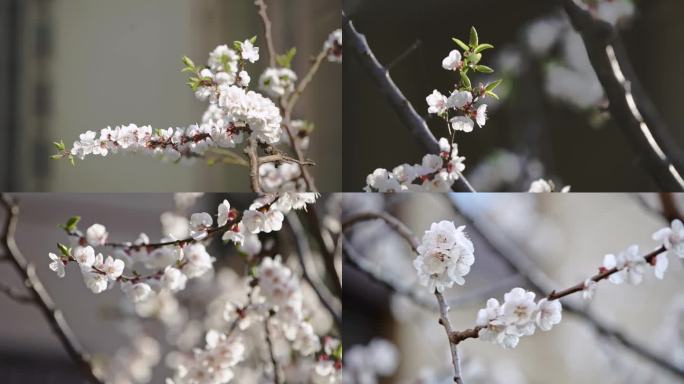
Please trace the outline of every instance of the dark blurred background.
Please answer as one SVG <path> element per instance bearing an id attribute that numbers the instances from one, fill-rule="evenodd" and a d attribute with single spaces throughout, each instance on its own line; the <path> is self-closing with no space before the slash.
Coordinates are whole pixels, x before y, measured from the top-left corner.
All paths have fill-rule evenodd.
<path id="1" fill-rule="evenodd" d="M 53 161 L 48 157 L 55 152 L 51 142 L 61 139 L 69 145 L 77 138 L 78 133 L 126 123 L 149 124 L 154 127 L 185 126 L 199 121 L 207 104 L 196 99 L 185 83 L 187 75 L 180 72 L 182 55 L 188 55 L 197 63 L 205 63 L 209 53 L 215 46 L 257 35 L 262 43 L 262 29 L 253 0 L 153 0 L 142 2 L 131 0 L 0 0 L 0 118 L 0 191 L 204 191 L 249 191 L 247 170 L 243 168 L 208 166 L 200 162 L 192 165 L 176 165 L 141 155 L 94 158 L 79 162 L 74 169 L 65 161 Z M 339 66 L 326 62 L 302 99 L 294 117 L 307 119 L 316 124 L 309 155 L 318 164 L 313 171 L 320 191 L 340 191 L 341 153 L 341 79 Z M 299 50 L 293 68 L 301 75 L 308 67 L 308 59 L 318 53 L 329 33 L 339 27 L 339 2 L 335 0 L 292 0 L 287 2 L 267 1 L 274 28 L 276 50 L 282 53 L 295 44 Z M 262 59 L 249 70 L 255 85 L 264 66 Z"/>
<path id="2" fill-rule="evenodd" d="M 528 178 L 500 189 L 527 190 L 531 176 L 551 178 L 575 191 L 649 191 L 657 188 L 645 170 L 636 162 L 634 153 L 619 128 L 601 110 L 606 104 L 600 100 L 597 107 L 581 108 L 548 96 L 545 92 L 545 74 L 549 65 L 559 61 L 558 46 L 542 58 L 519 61 L 528 39 L 545 39 L 544 30 L 538 29 L 531 38 L 529 24 L 547 17 L 563 20 L 566 15 L 551 2 L 540 0 L 505 2 L 490 0 L 476 1 L 429 0 L 419 1 L 376 0 L 372 1 L 345 0 L 343 6 L 359 32 L 365 34 L 371 47 L 382 64 L 388 65 L 417 41 L 421 45 L 391 69 L 391 76 L 419 113 L 427 117 L 425 97 L 435 89 L 445 93 L 452 82 L 452 75 L 441 68 L 441 61 L 455 46 L 450 37 L 466 39 L 471 25 L 478 29 L 481 42 L 492 43 L 496 48 L 485 53 L 483 63 L 494 68 L 496 77 L 503 77 L 505 82 L 498 90 L 503 97 L 499 105 L 490 107 L 488 125 L 469 134 L 456 134 L 460 154 L 466 157 L 466 175 L 486 190 L 490 190 L 488 182 L 477 180 L 495 171 L 481 169 L 503 158 L 498 150 L 540 160 L 545 167 L 532 166 Z M 425 152 L 414 140 L 351 53 L 345 61 L 343 75 L 345 81 L 343 94 L 345 135 L 344 191 L 359 191 L 365 185 L 365 177 L 376 168 L 390 169 L 402 163 L 419 163 Z M 684 84 L 680 69 L 684 63 L 684 55 L 679 48 L 684 42 L 684 26 L 679 18 L 684 12 L 684 3 L 676 0 L 637 1 L 634 16 L 620 25 L 631 60 L 643 85 L 677 140 L 684 147 L 684 132 L 681 128 L 684 113 L 678 93 Z M 426 119 L 436 136 L 447 136 L 443 121 L 433 117 Z M 514 76 L 501 71 L 507 66 L 512 67 Z"/>

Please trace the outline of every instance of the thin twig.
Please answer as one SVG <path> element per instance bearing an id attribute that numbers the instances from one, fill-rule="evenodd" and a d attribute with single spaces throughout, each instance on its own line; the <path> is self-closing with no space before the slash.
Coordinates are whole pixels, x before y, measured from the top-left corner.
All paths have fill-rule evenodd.
<path id="1" fill-rule="evenodd" d="M 274 348 L 269 328 L 269 321 L 271 316 L 269 316 L 264 323 L 265 335 L 272 365 L 273 365 L 274 377 L 274 384 L 279 384 L 281 383 L 279 370 L 279 366 L 275 357 Z"/>
<path id="2" fill-rule="evenodd" d="M 297 164 L 301 166 L 313 166 L 317 165 L 311 160 L 307 160 L 301 161 L 282 154 L 271 155 L 263 156 L 258 158 L 258 164 L 271 163 L 280 163 L 284 162 L 289 163 L 293 163 Z"/>
<path id="3" fill-rule="evenodd" d="M 457 345 L 458 344 L 451 341 L 451 336 L 454 331 L 448 316 L 449 307 L 446 303 L 442 293 L 435 291 L 435 296 L 437 300 L 439 308 L 439 322 L 445 329 L 449 345 L 452 358 L 452 362 L 454 369 L 454 374 L 453 381 L 458 384 L 463 384 L 463 381 L 461 373 L 460 357 Z"/>
<path id="4" fill-rule="evenodd" d="M 389 63 L 387 66 L 387 70 L 391 72 L 392 68 L 405 59 L 412 53 L 417 49 L 421 47 L 422 46 L 422 42 L 419 38 L 410 46 L 403 52 Z"/>
<path id="5" fill-rule="evenodd" d="M 684 158 L 677 147 L 676 143 L 654 104 L 643 89 L 630 63 L 617 29 L 608 23 L 596 18 L 577 0 L 557 0 L 567 13 L 573 26 L 581 35 L 591 63 L 610 103 L 611 115 L 616 121 L 636 151 L 643 165 L 652 176 L 661 189 L 667 191 L 684 191 L 684 180 L 681 175 L 684 170 Z"/>
<path id="6" fill-rule="evenodd" d="M 262 25 L 264 30 L 264 35 L 266 42 L 269 55 L 269 67 L 276 67 L 276 52 L 274 46 L 272 32 L 272 24 L 268 16 L 267 10 L 267 6 L 264 0 L 255 0 L 255 4 L 258 8 L 258 13 L 262 21 Z"/>
<path id="7" fill-rule="evenodd" d="M 308 85 L 313 79 L 315 75 L 318 71 L 322 63 L 328 55 L 328 49 L 323 48 L 313 60 L 311 66 L 305 75 L 302 79 L 298 84 L 294 92 L 289 96 L 287 100 L 285 109 L 287 114 L 291 115 L 294 108 L 300 96 L 301 96 Z"/>
<path id="8" fill-rule="evenodd" d="M 5 252 L 9 257 L 18 273 L 22 276 L 35 304 L 41 311 L 47 320 L 51 328 L 58 338 L 68 355 L 77 366 L 88 381 L 94 384 L 101 384 L 100 379 L 94 374 L 91 364 L 91 357 L 82 347 L 66 321 L 61 311 L 57 308 L 36 274 L 33 264 L 29 263 L 21 253 L 16 244 L 14 237 L 18 218 L 19 208 L 8 195 L 2 193 L 1 202 L 7 212 L 4 229 L 0 242 L 0 247 L 4 248 Z"/>
<path id="9" fill-rule="evenodd" d="M 339 310 L 333 308 L 333 303 L 337 301 L 325 285 L 317 279 L 315 280 L 307 268 L 307 264 L 305 258 L 310 261 L 312 257 L 311 251 L 307 237 L 303 227 L 295 212 L 291 212 L 285 217 L 294 237 L 298 259 L 303 276 L 312 288 L 325 308 L 334 320 L 339 329 L 341 329 L 342 323 L 341 315 Z"/>

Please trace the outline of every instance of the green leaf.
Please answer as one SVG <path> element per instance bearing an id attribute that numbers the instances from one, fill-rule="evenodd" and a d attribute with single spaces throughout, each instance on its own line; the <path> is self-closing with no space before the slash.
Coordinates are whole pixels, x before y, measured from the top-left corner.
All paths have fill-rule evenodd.
<path id="1" fill-rule="evenodd" d="M 482 55 L 478 53 L 472 53 L 466 56 L 467 61 L 473 64 L 478 64 L 481 59 Z"/>
<path id="2" fill-rule="evenodd" d="M 487 66 L 483 65 L 476 65 L 475 68 L 476 71 L 483 73 L 493 73 L 494 71 L 493 69 Z"/>
<path id="3" fill-rule="evenodd" d="M 252 37 L 248 40 L 253 44 L 255 44 L 257 40 L 257 36 L 256 35 Z"/>
<path id="4" fill-rule="evenodd" d="M 187 68 L 192 68 L 193 71 L 195 67 L 195 66 L 194 62 L 187 56 L 183 56 L 183 62 Z"/>
<path id="5" fill-rule="evenodd" d="M 490 91 L 485 91 L 486 95 L 487 95 L 497 100 L 499 100 L 498 94 L 497 96 L 494 92 Z"/>
<path id="6" fill-rule="evenodd" d="M 500 79 L 490 83 L 485 87 L 485 91 L 493 91 L 497 86 L 501 84 L 502 80 L 503 79 Z"/>
<path id="7" fill-rule="evenodd" d="M 334 359 L 338 361 L 342 360 L 343 354 L 343 348 L 342 343 L 340 343 L 333 353 L 332 355 Z"/>
<path id="8" fill-rule="evenodd" d="M 75 166 L 75 160 L 74 156 L 70 154 L 68 157 L 68 159 L 71 165 L 74 166 Z"/>
<path id="9" fill-rule="evenodd" d="M 69 218 L 65 225 L 67 230 L 71 230 L 75 229 L 77 225 L 81 218 L 80 216 L 71 216 L 73 217 Z"/>
<path id="10" fill-rule="evenodd" d="M 60 142 L 53 142 L 54 146 L 60 151 L 65 151 L 65 145 L 61 139 Z"/>
<path id="11" fill-rule="evenodd" d="M 452 38 L 452 39 L 459 47 L 465 51 L 468 51 L 469 49 L 468 45 L 466 44 L 461 40 L 456 38 Z"/>
<path id="12" fill-rule="evenodd" d="M 467 75 L 463 72 L 460 72 L 460 77 L 464 87 L 468 89 L 469 89 L 472 87 L 471 82 Z"/>
<path id="13" fill-rule="evenodd" d="M 59 243 L 57 245 L 60 252 L 63 256 L 67 256 L 68 257 L 70 256 L 70 252 L 71 250 L 66 245 Z"/>
<path id="14" fill-rule="evenodd" d="M 478 34 L 474 26 L 470 28 L 470 37 L 469 44 L 470 42 L 470 47 L 474 48 L 478 46 L 479 44 Z"/>
<path id="15" fill-rule="evenodd" d="M 55 154 L 57 155 L 53 155 L 52 154 L 51 159 L 56 160 L 58 160 L 62 158 L 63 156 L 59 154 Z"/>
<path id="16" fill-rule="evenodd" d="M 295 46 L 290 49 L 283 55 L 277 55 L 276 57 L 276 61 L 280 67 L 289 68 L 291 67 L 291 63 L 297 51 Z"/>
<path id="17" fill-rule="evenodd" d="M 234 41 L 233 44 L 234 49 L 239 52 L 242 50 L 242 42 L 240 41 Z"/>
<path id="18" fill-rule="evenodd" d="M 490 44 L 485 43 L 477 46 L 474 50 L 475 53 L 479 53 L 487 49 L 491 49 L 495 47 L 494 46 Z"/>

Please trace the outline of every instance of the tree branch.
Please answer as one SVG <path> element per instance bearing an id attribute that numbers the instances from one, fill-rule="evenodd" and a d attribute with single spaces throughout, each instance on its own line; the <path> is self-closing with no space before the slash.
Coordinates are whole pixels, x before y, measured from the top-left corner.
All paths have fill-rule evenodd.
<path id="1" fill-rule="evenodd" d="M 275 357 L 274 348 L 269 328 L 269 321 L 271 316 L 270 314 L 264 323 L 265 337 L 266 337 L 267 345 L 269 352 L 270 357 L 274 372 L 274 384 L 281 384 L 279 369 L 279 366 Z"/>
<path id="2" fill-rule="evenodd" d="M 41 311 L 47 320 L 51 328 L 58 338 L 67 353 L 88 381 L 94 384 L 101 384 L 100 380 L 94 373 L 91 366 L 91 357 L 82 347 L 66 321 L 61 311 L 57 308 L 36 274 L 33 264 L 29 263 L 21 253 L 16 244 L 14 237 L 18 218 L 19 208 L 8 195 L 3 193 L 0 200 L 7 213 L 4 229 L 0 241 L 0 245 L 11 260 L 16 270 L 25 281 L 26 286 L 32 296 L 32 300 Z"/>
<path id="3" fill-rule="evenodd" d="M 262 21 L 263 31 L 264 29 L 264 35 L 269 55 L 269 66 L 273 68 L 276 67 L 276 52 L 274 46 L 272 34 L 272 24 L 268 16 L 267 10 L 267 6 L 264 0 L 255 0 L 255 4 L 258 8 L 258 13 Z"/>
<path id="4" fill-rule="evenodd" d="M 654 105 L 643 89 L 630 63 L 616 28 L 605 22 L 595 18 L 576 0 L 556 0 L 564 8 L 576 30 L 581 34 L 591 63 L 610 103 L 611 114 L 631 143 L 643 165 L 650 173 L 661 190 L 670 191 L 684 191 L 684 182 L 682 175 L 684 168 L 684 159 L 673 138 Z"/>
<path id="5" fill-rule="evenodd" d="M 23 303 L 28 304 L 34 303 L 33 297 L 25 294 L 13 287 L 4 283 L 0 282 L 0 292 L 4 293 L 7 297 L 19 303 Z"/>
<path id="6" fill-rule="evenodd" d="M 257 155 L 257 143 L 255 139 L 249 137 L 248 142 L 248 146 L 245 147 L 245 153 L 248 155 L 250 167 L 250 183 L 252 191 L 258 193 L 263 193 L 260 186 L 259 175 L 259 163 Z"/>
<path id="7" fill-rule="evenodd" d="M 422 117 L 417 113 L 412 105 L 405 97 L 401 91 L 393 81 L 387 69 L 382 66 L 373 53 L 364 35 L 358 32 L 347 15 L 343 12 L 343 23 L 344 41 L 349 44 L 344 46 L 350 48 L 376 84 L 380 91 L 384 94 L 402 122 L 429 153 L 439 153 L 439 144 Z"/>
<path id="8" fill-rule="evenodd" d="M 330 314 L 339 329 L 341 329 L 342 323 L 341 315 L 338 309 L 334 309 L 332 303 L 335 302 L 335 298 L 325 285 L 313 278 L 309 272 L 305 258 L 309 260 L 312 258 L 310 246 L 303 227 L 296 214 L 292 212 L 286 216 L 287 223 L 291 230 L 294 237 L 297 250 L 297 256 L 304 279 L 309 283 L 323 305 Z"/>
<path id="9" fill-rule="evenodd" d="M 526 284 L 539 293 L 552 292 L 554 283 L 544 272 L 535 265 L 513 241 L 509 239 L 498 229 L 490 229 L 481 223 L 480 219 L 467 209 L 460 209 L 451 197 L 447 197 L 455 213 L 462 217 L 471 230 L 478 232 L 489 248 L 512 270 L 520 274 L 525 280 Z M 585 309 L 570 301 L 562 301 L 563 309 L 568 312 L 586 321 L 588 325 L 592 326 L 597 333 L 616 340 L 622 345 L 653 364 L 680 377 L 684 377 L 684 371 L 661 356 L 649 350 L 596 317 Z"/>
<path id="10" fill-rule="evenodd" d="M 435 295 L 438 303 L 440 316 L 439 318 L 439 322 L 445 329 L 450 348 L 454 370 L 454 374 L 453 381 L 458 384 L 463 384 L 461 373 L 460 357 L 457 345 L 458 344 L 451 341 L 451 336 L 453 333 L 453 328 L 448 317 L 449 308 L 444 299 L 443 294 L 435 290 Z"/>

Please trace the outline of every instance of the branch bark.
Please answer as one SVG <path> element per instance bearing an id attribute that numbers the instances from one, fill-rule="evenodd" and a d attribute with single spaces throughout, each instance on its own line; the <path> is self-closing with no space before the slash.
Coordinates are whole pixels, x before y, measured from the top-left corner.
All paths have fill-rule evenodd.
<path id="1" fill-rule="evenodd" d="M 643 89 L 630 63 L 616 28 L 605 22 L 594 18 L 578 0 L 556 0 L 566 11 L 574 27 L 581 35 L 592 65 L 609 101 L 611 114 L 633 146 L 641 163 L 649 172 L 660 189 L 666 191 L 684 191 L 684 180 L 681 175 L 684 170 L 684 159 L 673 138 L 654 105 Z"/>
<path id="2" fill-rule="evenodd" d="M 91 357 L 83 348 L 66 321 L 61 311 L 57 308 L 35 272 L 35 267 L 27 261 L 16 245 L 14 237 L 18 218 L 19 208 L 8 195 L 2 193 L 1 202 L 7 213 L 4 229 L 0 241 L 0 245 L 11 260 L 16 270 L 23 278 L 33 301 L 43 314 L 69 356 L 89 382 L 95 384 L 101 384 L 100 379 L 94 374 L 91 364 Z"/>

